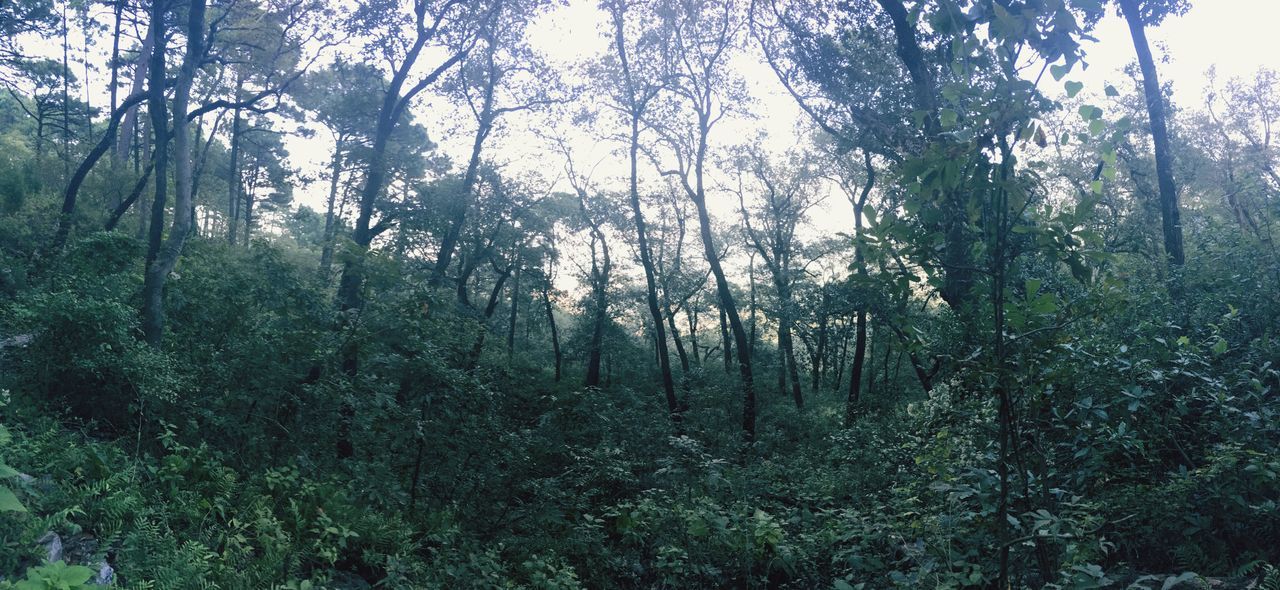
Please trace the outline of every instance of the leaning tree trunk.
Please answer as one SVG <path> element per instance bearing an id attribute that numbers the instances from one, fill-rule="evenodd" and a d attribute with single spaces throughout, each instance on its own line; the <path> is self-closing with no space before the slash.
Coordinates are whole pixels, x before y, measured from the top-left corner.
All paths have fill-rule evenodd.
<path id="1" fill-rule="evenodd" d="M 158 347 L 162 339 L 164 322 L 163 293 L 165 284 L 169 275 L 175 267 L 190 232 L 191 217 L 187 214 L 192 204 L 192 154 L 187 116 L 191 89 L 199 61 L 203 59 L 205 0 L 192 0 L 188 6 L 187 47 L 174 89 L 172 121 L 172 130 L 175 160 L 175 194 L 173 225 L 162 247 L 158 249 L 164 213 L 162 189 L 157 188 L 157 198 L 153 206 L 152 243 L 148 257 L 149 264 L 144 277 L 143 306 L 143 328 L 147 343 Z M 160 112 L 152 117 L 153 125 L 163 126 L 164 79 L 162 30 L 157 29 L 156 52 L 159 57 L 152 62 L 152 83 L 156 84 L 152 105 L 160 104 Z M 164 185 L 163 169 L 157 164 L 157 187 Z M 161 11 L 152 18 L 164 16 Z M 157 140 L 157 146 L 164 145 Z"/>
<path id="2" fill-rule="evenodd" d="M 1177 274 L 1185 262 L 1185 257 L 1177 191 L 1172 172 L 1172 153 L 1167 127 L 1165 106 L 1161 91 L 1156 68 L 1146 35 L 1137 0 L 1118 0 L 1131 34 L 1143 79 L 1143 86 L 1155 156 L 1155 164 L 1158 184 L 1165 254 L 1170 273 L 1171 292 L 1177 296 L 1180 292 Z"/>
<path id="3" fill-rule="evenodd" d="M 138 61 L 134 68 L 131 85 L 130 95 L 142 93 L 148 82 L 148 72 L 155 45 L 154 30 L 149 26 L 139 51 Z M 122 162 L 128 157 L 135 132 L 138 110 L 136 106 L 127 110 L 121 126 L 122 130 L 117 142 L 114 159 Z"/>
<path id="4" fill-rule="evenodd" d="M 663 390 L 671 419 L 679 421 L 679 405 L 675 392 L 669 353 L 667 346 L 663 311 L 659 303 L 656 272 L 648 241 L 647 230 L 639 198 L 638 183 L 638 164 L 640 112 L 633 105 L 629 151 L 630 176 L 629 181 L 629 199 L 633 214 L 641 260 L 645 272 L 647 303 L 654 325 L 656 345 Z M 625 56 L 621 25 L 619 21 L 615 36 L 618 49 L 623 56 L 623 67 L 628 68 Z M 678 346 L 683 366 L 687 372 L 687 363 L 682 346 Z M 672 336 L 678 338 L 672 321 Z M 630 82 L 629 69 L 626 78 Z M 668 313 L 666 320 L 671 320 Z"/>

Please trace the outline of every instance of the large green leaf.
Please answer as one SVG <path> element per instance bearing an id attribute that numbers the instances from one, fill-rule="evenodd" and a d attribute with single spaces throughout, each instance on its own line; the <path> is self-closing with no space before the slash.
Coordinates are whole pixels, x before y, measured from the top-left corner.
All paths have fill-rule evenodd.
<path id="1" fill-rule="evenodd" d="M 26 512 L 26 508 L 21 504 L 12 490 L 4 486 L 0 486 L 0 512 Z"/>

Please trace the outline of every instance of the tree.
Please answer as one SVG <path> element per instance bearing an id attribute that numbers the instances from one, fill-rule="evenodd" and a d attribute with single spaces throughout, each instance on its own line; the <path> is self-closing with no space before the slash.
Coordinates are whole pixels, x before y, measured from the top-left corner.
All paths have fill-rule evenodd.
<path id="1" fill-rule="evenodd" d="M 1145 32 L 1146 26 L 1159 24 L 1167 16 L 1184 14 L 1190 5 L 1184 0 L 1116 0 L 1129 28 L 1142 76 L 1142 83 L 1154 151 L 1166 261 L 1170 271 L 1171 292 L 1180 293 L 1178 274 L 1185 263 L 1185 257 L 1177 189 L 1173 176 L 1173 156 L 1170 144 L 1165 104 L 1155 64 Z"/>
<path id="2" fill-rule="evenodd" d="M 733 333 L 743 394 L 742 428 L 745 441 L 750 442 L 755 438 L 756 408 L 754 381 L 748 341 L 713 234 L 707 203 L 707 161 L 710 132 L 726 113 L 726 105 L 738 97 L 732 96 L 734 80 L 727 70 L 727 62 L 743 29 L 743 7 L 733 1 L 701 0 L 687 3 L 665 2 L 660 9 L 668 45 L 664 52 L 671 81 L 666 95 L 669 101 L 661 115 L 651 118 L 649 123 L 656 131 L 673 167 L 659 163 L 659 173 L 676 180 L 688 199 L 694 203 L 697 212 L 704 253 L 716 282 L 716 291 Z M 679 109 L 687 109 L 693 120 L 682 120 Z"/>
<path id="3" fill-rule="evenodd" d="M 679 405 L 675 393 L 669 352 L 667 344 L 667 329 L 670 328 L 681 358 L 684 371 L 688 372 L 688 362 L 669 310 L 664 314 L 659 302 L 657 273 L 640 198 L 639 181 L 639 159 L 642 125 L 649 106 L 662 90 L 661 74 L 650 67 L 636 72 L 637 65 L 657 64 L 656 23 L 641 23 L 640 33 L 630 35 L 638 40 L 633 44 L 628 43 L 628 15 L 633 12 L 627 0 L 612 0 L 603 4 L 610 16 L 613 32 L 612 54 L 606 67 L 612 66 L 615 91 L 611 93 L 612 104 L 625 120 L 627 127 L 628 187 L 628 200 L 636 233 L 637 247 L 645 275 L 646 289 L 646 300 L 655 331 L 658 361 L 663 390 L 672 420 L 678 420 Z"/>
<path id="4" fill-rule="evenodd" d="M 804 404 L 793 340 L 794 315 L 796 310 L 794 292 L 797 270 L 792 263 L 800 245 L 796 233 L 809 209 L 820 202 L 815 185 L 816 176 L 800 154 L 790 154 L 786 163 L 778 164 L 770 161 L 768 157 L 758 150 L 748 148 L 741 157 L 742 161 L 736 167 L 740 172 L 738 192 L 739 208 L 747 240 L 769 271 L 777 297 L 778 341 L 780 357 L 779 381 L 780 393 L 785 395 L 789 378 L 792 398 L 797 408 L 803 408 Z M 748 207 L 747 193 L 759 195 L 759 205 Z"/>
<path id="5" fill-rule="evenodd" d="M 378 201 L 386 185 L 388 172 L 387 149 L 393 132 L 415 98 L 467 55 L 475 44 L 477 23 L 486 19 L 492 7 L 455 0 L 412 0 L 405 4 L 396 0 L 371 0 L 361 4 L 351 22 L 352 33 L 372 35 L 367 49 L 372 59 L 385 59 L 390 70 L 389 81 L 383 93 L 371 138 L 364 183 L 359 195 L 358 210 L 351 238 L 355 249 L 344 261 L 337 297 L 339 309 L 348 321 L 363 308 L 364 257 L 375 237 L 387 228 L 373 225 L 372 220 Z M 342 371 L 352 377 L 358 372 L 359 355 L 357 339 L 351 338 L 343 348 L 341 358 Z M 348 436 L 351 408 L 343 409 L 337 453 L 340 458 L 349 458 L 355 453 Z M 413 75 L 418 61 L 427 48 L 444 51 L 444 58 L 424 74 Z"/>
<path id="6" fill-rule="evenodd" d="M 186 47 L 174 86 L 171 129 L 165 102 L 166 77 L 165 58 L 165 20 L 174 7 L 170 2 L 156 0 L 152 9 L 152 36 L 156 39 L 151 60 L 148 107 L 156 140 L 156 189 L 152 207 L 151 220 L 145 264 L 142 308 L 144 337 L 151 346 L 160 347 L 164 326 L 164 285 L 177 262 L 191 228 L 191 217 L 185 213 L 191 208 L 192 190 L 192 151 L 188 121 L 191 90 L 199 63 L 204 58 L 205 36 L 205 0 L 192 0 L 187 7 L 187 20 L 184 30 L 187 40 Z M 173 140 L 175 187 L 173 224 L 167 240 L 163 240 L 163 227 L 167 196 L 166 175 L 169 157 L 163 153 L 170 136 Z"/>
<path id="7" fill-rule="evenodd" d="M 338 224 L 336 211 L 342 175 L 355 145 L 367 145 L 367 132 L 374 127 L 372 116 L 378 100 L 375 89 L 382 80 L 378 71 L 366 65 L 339 60 L 325 69 L 315 72 L 304 78 L 294 94 L 299 101 L 331 135 L 334 145 L 329 172 L 329 187 L 324 220 L 324 232 L 320 266 L 323 277 L 328 275 L 332 260 Z"/>
<path id="8" fill-rule="evenodd" d="M 471 202 L 485 142 L 492 134 L 499 119 L 507 114 L 539 108 L 562 100 L 549 86 L 553 79 L 537 55 L 524 42 L 525 26 L 548 5 L 542 0 L 502 0 L 495 3 L 476 33 L 477 48 L 463 57 L 455 77 L 444 89 L 459 102 L 464 103 L 475 120 L 476 127 L 459 197 L 453 205 L 447 230 L 443 237 L 429 284 L 439 285 L 450 266 Z"/>

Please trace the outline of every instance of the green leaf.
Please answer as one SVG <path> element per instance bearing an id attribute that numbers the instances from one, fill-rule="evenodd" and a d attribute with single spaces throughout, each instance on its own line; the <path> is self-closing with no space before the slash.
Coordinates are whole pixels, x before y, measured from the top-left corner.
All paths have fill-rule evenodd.
<path id="1" fill-rule="evenodd" d="M 18 471 L 0 461 L 0 479 L 6 479 L 16 477 L 20 474 Z"/>
<path id="2" fill-rule="evenodd" d="M 1121 94 L 1119 92 L 1113 85 L 1107 84 L 1104 89 L 1106 96 L 1111 97 L 1117 97 Z"/>
<path id="3" fill-rule="evenodd" d="M 1054 79 L 1060 81 L 1070 72 L 1071 68 L 1070 64 L 1061 64 L 1050 66 L 1050 72 Z"/>
<path id="4" fill-rule="evenodd" d="M 85 584 L 88 580 L 92 578 L 94 574 L 93 570 L 87 567 L 78 565 L 74 565 L 65 568 L 61 575 L 61 581 L 67 583 L 72 587 L 79 586 Z"/>
<path id="5" fill-rule="evenodd" d="M 1038 297 L 1037 297 L 1032 306 L 1032 311 L 1037 314 L 1046 315 L 1056 312 L 1057 308 L 1055 298 L 1050 294 L 1044 294 Z"/>
<path id="6" fill-rule="evenodd" d="M 1091 105 L 1082 105 L 1078 110 L 1079 113 L 1084 120 L 1089 121 L 1101 118 L 1103 114 L 1103 110 L 1101 108 Z"/>
<path id="7" fill-rule="evenodd" d="M 4 486 L 0 486 L 0 512 L 26 512 L 27 510 L 19 501 L 13 491 Z"/>
<path id="8" fill-rule="evenodd" d="M 1083 89 L 1084 85 L 1083 83 L 1076 81 L 1069 81 L 1065 83 L 1065 87 L 1068 98 L 1073 98 Z"/>
<path id="9" fill-rule="evenodd" d="M 855 588 L 847 582 L 838 578 L 833 581 L 833 587 L 837 590 L 855 590 Z"/>
<path id="10" fill-rule="evenodd" d="M 1090 183 L 1090 192 L 1093 194 L 1101 194 L 1103 189 L 1103 182 L 1100 180 L 1095 180 Z"/>
<path id="11" fill-rule="evenodd" d="M 1095 135 L 1102 133 L 1105 129 L 1106 124 L 1104 120 L 1100 119 L 1095 119 L 1090 122 L 1089 127 L 1090 132 Z"/>
<path id="12" fill-rule="evenodd" d="M 940 121 L 943 127 L 951 127 L 956 124 L 958 117 L 958 113 L 951 109 L 942 109 L 939 114 Z"/>
<path id="13" fill-rule="evenodd" d="M 1223 339 L 1220 336 L 1211 349 L 1214 355 L 1221 355 L 1225 353 L 1228 348 L 1228 343 Z"/>

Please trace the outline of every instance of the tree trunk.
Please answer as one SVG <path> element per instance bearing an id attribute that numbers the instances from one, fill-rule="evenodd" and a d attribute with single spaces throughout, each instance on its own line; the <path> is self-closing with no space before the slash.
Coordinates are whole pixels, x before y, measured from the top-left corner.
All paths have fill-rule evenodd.
<path id="1" fill-rule="evenodd" d="M 228 243 L 233 246 L 237 243 L 240 192 L 242 181 L 239 166 L 241 134 L 242 128 L 241 108 L 237 107 L 233 112 L 233 121 L 230 139 L 230 148 L 227 183 L 228 187 L 228 226 L 227 231 Z M 236 96 L 238 101 L 243 87 L 243 82 L 238 76 L 236 88 Z"/>
<path id="2" fill-rule="evenodd" d="M 148 98 L 148 93 L 139 93 L 126 99 L 124 105 L 113 110 L 103 136 L 78 167 L 68 182 L 65 190 L 61 214 L 54 242 L 54 250 L 61 249 L 69 235 L 79 190 L 91 169 L 111 147 L 116 135 L 120 121 L 125 112 Z"/>
<path id="3" fill-rule="evenodd" d="M 1179 202 L 1172 171 L 1172 153 L 1166 119 L 1166 110 L 1159 83 L 1156 66 L 1145 33 L 1145 29 L 1137 0 L 1117 0 L 1127 22 L 1135 48 L 1143 80 L 1143 85 L 1154 149 L 1166 260 L 1170 270 L 1171 292 L 1176 295 L 1180 294 L 1178 274 L 1185 261 Z"/>
<path id="4" fill-rule="evenodd" d="M 607 286 L 611 263 L 608 248 L 603 235 L 598 229 L 593 227 L 593 231 L 598 237 L 593 239 L 592 250 L 593 255 L 592 266 L 592 290 L 594 303 L 592 328 L 592 332 L 588 352 L 588 358 L 585 385 L 589 387 L 599 386 L 601 381 L 601 367 L 604 331 L 607 323 Z M 600 243 L 603 256 L 603 267 L 599 268 L 596 261 L 595 248 L 596 241 Z"/>
<path id="5" fill-rule="evenodd" d="M 851 425 L 855 417 L 857 404 L 859 404 L 867 340 L 867 325 L 866 302 L 859 300 L 857 309 L 855 347 L 845 417 L 846 426 Z M 855 267 L 859 277 L 865 283 L 868 273 L 864 249 L 861 241 L 862 235 L 864 207 L 875 182 L 876 178 L 873 160 L 869 152 L 864 152 L 864 164 L 867 176 L 866 181 L 858 198 L 853 204 L 855 211 Z"/>
<path id="6" fill-rule="evenodd" d="M 732 344 L 729 333 L 726 315 L 722 307 L 719 311 L 719 325 L 721 337 L 724 369 L 726 373 L 732 373 L 732 363 L 733 359 Z"/>
<path id="7" fill-rule="evenodd" d="M 685 312 L 687 324 L 689 328 L 689 336 L 691 351 L 691 356 L 695 365 L 701 366 L 701 356 L 699 353 L 699 344 L 697 338 L 697 314 L 691 305 L 686 305 Z"/>
<path id="8" fill-rule="evenodd" d="M 813 358 L 811 391 L 816 395 L 820 391 L 822 380 L 822 373 L 824 369 L 827 352 L 828 336 L 828 321 L 829 289 L 827 285 L 823 285 L 819 310 L 816 350 Z"/>
<path id="9" fill-rule="evenodd" d="M 780 297 L 782 297 L 782 303 L 786 308 L 781 315 L 780 328 L 780 344 L 785 354 L 786 366 L 790 382 L 793 401 L 798 409 L 803 409 L 804 403 L 792 334 L 791 303 L 792 298 L 789 282 L 780 289 Z"/>
<path id="10" fill-rule="evenodd" d="M 482 355 L 484 342 L 489 329 L 489 323 L 497 307 L 506 280 L 511 276 L 514 264 L 510 264 L 498 276 L 483 312 L 481 324 L 466 365 L 467 371 L 473 371 L 478 367 Z"/>
<path id="11" fill-rule="evenodd" d="M 343 138 L 335 138 L 335 148 L 331 163 L 329 195 L 327 201 L 320 268 L 321 274 L 327 283 L 330 277 L 330 272 L 335 245 L 337 221 L 335 217 L 336 202 L 343 162 Z"/>
<path id="12" fill-rule="evenodd" d="M 615 43 L 625 75 L 631 109 L 629 155 L 629 200 L 633 215 L 641 261 L 645 271 L 647 304 L 653 321 L 662 386 L 669 413 L 673 421 L 679 421 L 679 404 L 675 392 L 663 314 L 659 302 L 656 271 L 648 241 L 646 225 L 639 198 L 638 183 L 638 160 L 640 125 L 643 108 L 639 102 L 629 68 L 623 33 L 623 23 L 619 14 L 615 12 Z M 672 335 L 676 340 L 683 368 L 687 371 L 687 362 L 669 313 L 666 319 L 671 322 Z"/>
<path id="13" fill-rule="evenodd" d="M 130 95 L 142 93 L 148 80 L 148 71 L 155 43 L 154 30 L 149 26 L 139 51 L 138 60 L 133 71 Z M 115 158 L 119 161 L 124 161 L 128 156 L 135 133 L 138 110 L 136 106 L 127 111 L 121 126 L 122 130 L 116 145 Z M 125 0 L 120 0 L 122 4 Z"/>
<path id="14" fill-rule="evenodd" d="M 147 259 L 152 262 L 145 272 L 143 302 L 143 327 L 147 342 L 154 347 L 160 346 L 164 326 L 163 290 L 168 277 L 176 265 L 190 230 L 191 217 L 187 213 L 191 206 L 192 192 L 192 154 L 187 116 L 191 89 L 199 62 L 204 56 L 204 32 L 205 0 L 191 0 L 188 8 L 187 47 L 174 89 L 173 108 L 173 138 L 175 161 L 175 197 L 173 226 L 162 248 L 157 248 L 161 232 L 158 225 L 151 228 L 152 250 L 159 250 Z M 152 82 L 159 84 L 152 102 L 161 104 L 159 117 L 153 115 L 153 126 L 163 126 L 163 93 L 164 81 L 163 53 L 157 50 L 160 57 L 153 64 Z M 153 222 L 163 222 L 164 207 L 162 191 L 158 189 L 156 202 L 153 206 Z M 157 163 L 157 181 L 163 181 L 162 167 Z M 163 45 L 159 38 L 163 32 L 157 30 L 157 49 Z M 163 150 L 161 141 L 157 141 L 158 149 Z"/>
<path id="15" fill-rule="evenodd" d="M 517 255 L 515 275 L 510 297 L 510 310 L 507 337 L 507 347 L 508 363 L 513 358 L 514 352 L 516 331 L 520 293 L 520 285 L 522 270 L 520 257 Z"/>
<path id="16" fill-rule="evenodd" d="M 107 231 L 113 231 L 124 214 L 139 198 L 143 193 L 152 173 L 155 163 L 155 154 L 153 154 L 149 161 L 128 197 L 119 203 L 109 217 L 104 229 Z"/>
<path id="17" fill-rule="evenodd" d="M 682 340 L 674 317 L 674 313 L 670 308 L 670 304 L 667 300 L 664 304 L 667 326 L 670 331 L 672 341 L 676 349 L 681 365 L 682 373 L 687 375 L 690 369 L 690 362 Z"/>
<path id="18" fill-rule="evenodd" d="M 560 382 L 562 374 L 562 356 L 557 326 L 552 305 L 549 298 L 549 292 L 550 276 L 548 275 L 543 285 L 542 290 L 543 300 L 545 308 L 547 320 L 550 328 L 554 360 L 554 367 L 555 381 Z"/>

